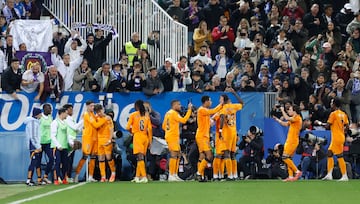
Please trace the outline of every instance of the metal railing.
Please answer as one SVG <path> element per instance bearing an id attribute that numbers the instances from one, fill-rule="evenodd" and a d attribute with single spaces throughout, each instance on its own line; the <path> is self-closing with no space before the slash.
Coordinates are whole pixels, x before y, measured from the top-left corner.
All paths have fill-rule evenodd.
<path id="1" fill-rule="evenodd" d="M 271 114 L 272 109 L 275 105 L 277 102 L 276 100 L 277 92 L 265 92 L 264 95 L 264 105 L 265 117 L 271 117 L 271 116 L 270 112 Z"/>
<path id="2" fill-rule="evenodd" d="M 178 60 L 181 55 L 187 55 L 187 47 L 188 43 L 187 34 L 187 26 L 181 24 L 175 21 L 157 4 L 155 0 L 68 0 L 46 0 L 45 5 L 59 18 L 58 20 L 64 23 L 67 27 L 71 28 L 71 25 L 76 22 L 95 23 L 112 24 L 117 30 L 120 36 L 111 42 L 107 49 L 107 60 L 111 63 L 118 61 L 122 48 L 127 41 L 129 41 L 133 32 L 138 32 L 142 41 L 146 44 L 149 34 L 153 31 L 159 31 L 159 46 L 147 45 L 154 66 L 158 66 L 162 65 L 166 57 L 170 57 L 174 60 Z M 93 30 L 80 29 L 81 35 L 85 37 L 87 32 L 91 32 Z"/>

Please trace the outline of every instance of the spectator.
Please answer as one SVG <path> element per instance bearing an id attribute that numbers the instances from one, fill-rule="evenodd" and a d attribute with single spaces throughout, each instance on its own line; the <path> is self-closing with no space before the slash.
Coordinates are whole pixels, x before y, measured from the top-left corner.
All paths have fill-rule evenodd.
<path id="1" fill-rule="evenodd" d="M 162 65 L 159 69 L 159 75 L 162 82 L 164 86 L 164 90 L 165 92 L 174 90 L 173 89 L 173 82 L 175 78 L 178 79 L 180 78 L 181 74 L 175 72 L 175 68 L 172 66 L 173 62 L 171 58 L 166 58 L 165 61 L 164 65 Z"/>
<path id="2" fill-rule="evenodd" d="M 269 81 L 270 81 L 268 76 L 266 75 L 264 75 L 261 79 L 260 83 L 256 86 L 256 91 L 259 92 L 267 92 L 270 85 Z"/>
<path id="3" fill-rule="evenodd" d="M 342 40 L 340 29 L 339 31 L 337 27 L 336 28 L 333 22 L 329 22 L 327 25 L 327 26 L 323 35 L 326 39 L 326 41 L 331 42 L 333 42 L 332 45 L 334 52 L 337 53 L 341 50 Z"/>
<path id="4" fill-rule="evenodd" d="M 12 19 L 20 19 L 21 17 L 20 11 L 16 8 L 14 7 L 15 5 L 15 0 L 7 0 L 6 3 L 6 5 L 2 10 L 3 13 L 6 18 L 7 23 L 9 24 Z"/>
<path id="5" fill-rule="evenodd" d="M 303 78 L 296 75 L 294 79 L 294 82 L 293 89 L 295 93 L 294 103 L 298 105 L 299 105 L 301 101 L 303 101 L 307 102 L 310 94 L 312 93 L 311 90 L 311 84 L 307 83 Z"/>
<path id="6" fill-rule="evenodd" d="M 5 55 L 2 49 L 0 49 L 0 89 L 1 87 L 1 76 L 3 73 L 7 68 L 8 67 L 7 64 L 5 57 Z M 2 44 L 0 40 L 0 47 L 2 47 Z"/>
<path id="7" fill-rule="evenodd" d="M 1 15 L 0 18 L 0 33 L 1 31 L 0 35 L 1 37 L 5 37 L 6 35 L 7 30 L 8 26 L 7 23 L 5 16 Z"/>
<path id="8" fill-rule="evenodd" d="M 67 37 L 62 34 L 64 33 L 60 32 L 54 32 L 53 35 L 53 39 L 52 41 L 54 45 L 49 48 L 49 50 L 54 49 L 56 49 L 56 54 L 57 52 L 59 56 L 63 56 L 64 54 L 65 45 L 67 41 Z"/>
<path id="9" fill-rule="evenodd" d="M 64 91 L 69 91 L 73 90 L 71 89 L 73 82 L 74 78 L 74 74 L 75 70 L 79 67 L 83 60 L 83 57 L 81 56 L 77 58 L 73 61 L 71 63 L 70 58 L 70 54 L 65 54 L 64 53 L 62 61 L 57 58 L 55 53 L 52 53 L 51 58 L 51 59 L 53 63 L 57 68 L 63 78 L 65 84 L 64 85 Z"/>
<path id="10" fill-rule="evenodd" d="M 260 58 L 263 54 L 266 48 L 266 46 L 263 42 L 263 35 L 262 35 L 259 33 L 257 33 L 254 38 L 252 48 L 250 52 L 250 60 L 254 63 L 254 67 L 257 67 L 257 62 L 258 62 Z"/>
<path id="11" fill-rule="evenodd" d="M 147 86 L 146 85 L 146 77 L 144 73 L 142 72 L 142 68 L 140 63 L 136 62 L 134 65 L 133 70 L 133 72 L 128 75 L 129 79 L 128 77 L 127 88 L 131 91 L 142 91 L 143 87 Z"/>
<path id="12" fill-rule="evenodd" d="M 294 48 L 297 52 L 301 52 L 304 50 L 304 46 L 308 37 L 308 32 L 303 26 L 303 24 L 301 20 L 297 20 L 296 19 L 295 24 L 289 31 L 288 36 L 292 43 Z"/>
<path id="13" fill-rule="evenodd" d="M 152 62 L 150 58 L 150 55 L 147 49 L 142 49 L 137 51 L 141 53 L 140 54 L 139 56 L 135 56 L 134 61 L 136 58 L 138 62 L 139 61 L 141 65 L 143 70 L 141 71 L 146 74 L 149 72 L 150 67 L 152 67 Z"/>
<path id="14" fill-rule="evenodd" d="M 164 91 L 164 87 L 158 75 L 158 73 L 156 67 L 155 68 L 154 66 L 150 68 L 149 73 L 146 80 L 146 86 L 142 88 L 142 90 L 146 96 L 147 95 L 150 96 L 159 94 L 163 92 Z"/>
<path id="15" fill-rule="evenodd" d="M 198 72 L 201 74 L 201 77 L 204 82 L 208 82 L 210 78 L 210 76 L 214 74 L 213 69 L 212 71 L 212 66 L 211 65 L 209 66 L 203 65 L 202 61 L 198 59 L 196 60 L 195 60 L 193 64 L 192 71 L 193 72 L 197 71 Z M 206 67 L 211 67 L 211 69 L 208 70 L 204 68 Z"/>
<path id="16" fill-rule="evenodd" d="M 184 11 L 184 22 L 186 26 L 187 24 L 188 30 L 188 39 L 189 41 L 188 43 L 191 47 L 193 44 L 193 37 L 194 31 L 199 25 L 199 23 L 203 18 L 202 12 L 200 7 L 197 5 L 198 1 L 199 0 L 191 0 L 189 1 L 189 5 Z"/>
<path id="17" fill-rule="evenodd" d="M 288 67 L 290 72 L 295 72 L 295 71 L 297 68 L 297 61 L 299 58 L 299 56 L 297 52 L 292 45 L 293 44 L 289 41 L 286 41 L 285 45 L 284 46 L 284 50 L 278 53 L 278 54 L 279 61 L 287 61 Z"/>
<path id="18" fill-rule="evenodd" d="M 195 28 L 194 31 L 192 38 L 194 42 L 194 49 L 195 53 L 199 53 L 199 51 L 203 46 L 208 47 L 204 44 L 207 42 L 211 44 L 213 43 L 211 32 L 208 27 L 206 21 L 201 21 L 199 24 L 198 28 Z"/>
<path id="19" fill-rule="evenodd" d="M 255 83 L 257 81 L 258 77 L 255 72 L 254 64 L 251 62 L 247 63 L 246 62 L 245 69 L 245 70 L 243 74 L 244 75 L 248 76 L 249 80 L 253 81 Z"/>
<path id="20" fill-rule="evenodd" d="M 309 32 L 309 37 L 315 36 L 321 33 L 321 25 L 325 22 L 322 22 L 322 19 L 319 10 L 319 6 L 318 4 L 314 4 L 311 6 L 311 10 L 310 12 L 305 14 L 303 20 L 304 26 Z"/>
<path id="21" fill-rule="evenodd" d="M 138 54 L 138 50 L 141 49 L 147 49 L 146 44 L 141 41 L 140 38 L 139 34 L 137 32 L 133 32 L 131 36 L 131 40 L 125 43 L 125 44 L 121 52 L 123 56 L 125 53 L 128 57 L 128 61 L 131 68 L 133 65 L 135 56 Z"/>
<path id="22" fill-rule="evenodd" d="M 41 12 L 37 5 L 36 4 L 36 0 L 30 1 L 32 0 L 25 0 L 22 2 L 25 10 L 25 18 L 28 19 L 40 20 Z"/>
<path id="23" fill-rule="evenodd" d="M 281 85 L 281 81 L 279 76 L 274 75 L 274 77 L 271 84 L 268 89 L 268 92 L 278 92 L 278 88 L 279 89 Z"/>
<path id="24" fill-rule="evenodd" d="M 290 83 L 289 79 L 284 79 L 282 82 L 282 87 L 281 85 L 279 90 L 278 88 L 278 94 L 276 100 L 280 102 L 281 103 L 289 102 L 293 103 L 293 102 L 295 98 L 295 94 L 296 94 L 290 84 Z"/>
<path id="25" fill-rule="evenodd" d="M 349 42 L 353 45 L 354 51 L 358 54 L 360 54 L 360 28 L 356 28 L 352 33 L 351 37 L 348 39 L 348 43 Z"/>
<path id="26" fill-rule="evenodd" d="M 320 60 L 321 58 L 324 62 L 326 69 L 330 70 L 332 67 L 336 59 L 336 56 L 333 51 L 332 48 L 331 44 L 328 42 L 327 42 L 322 45 L 322 46 L 324 50 L 323 51 L 321 55 L 320 53 Z"/>
<path id="27" fill-rule="evenodd" d="M 357 58 L 358 54 L 354 51 L 352 43 L 348 42 L 346 42 L 345 45 L 345 50 L 338 53 L 338 57 L 342 60 L 346 62 L 348 67 L 351 68 L 353 68 L 354 71 L 354 64 Z"/>
<path id="28" fill-rule="evenodd" d="M 260 68 L 260 70 L 257 76 L 257 78 L 255 82 L 254 80 L 255 84 L 260 84 L 260 81 L 261 83 L 263 77 L 266 76 L 267 76 L 267 81 L 268 83 L 271 82 L 272 75 L 271 74 L 269 71 L 269 69 L 267 65 L 266 64 L 262 64 Z"/>
<path id="29" fill-rule="evenodd" d="M 220 23 L 218 26 L 213 28 L 212 33 L 212 37 L 214 41 L 213 49 L 212 54 L 212 58 L 215 58 L 215 54 L 218 49 L 219 51 L 220 46 L 224 46 L 226 50 L 228 56 L 232 56 L 232 45 L 235 39 L 234 32 L 232 28 L 227 24 L 228 22 L 227 18 L 225 16 L 221 16 L 219 21 Z"/>
<path id="30" fill-rule="evenodd" d="M 76 69 L 74 72 L 73 82 L 72 87 L 72 91 L 82 91 L 80 92 L 87 91 L 91 91 L 90 82 L 94 80 L 91 70 L 92 69 L 88 67 L 88 61 L 85 59 L 84 58 L 80 66 L 81 67 L 76 68 Z"/>
<path id="31" fill-rule="evenodd" d="M 292 81 L 294 77 L 294 73 L 292 73 L 288 65 L 288 62 L 286 60 L 282 60 L 280 63 L 280 67 L 278 69 L 274 74 L 274 76 L 278 75 L 281 81 L 282 81 L 286 78 L 290 79 Z"/>
<path id="32" fill-rule="evenodd" d="M 351 70 L 350 70 L 346 64 L 347 63 L 345 63 L 341 61 L 338 61 L 334 63 L 332 70 L 335 71 L 338 77 L 343 79 L 345 82 L 346 83 L 347 83 L 350 77 Z"/>
<path id="33" fill-rule="evenodd" d="M 94 81 L 90 83 L 91 90 L 97 92 L 97 91 L 104 92 L 114 92 L 116 88 L 116 79 L 115 75 L 111 72 L 109 63 L 105 62 L 106 63 L 103 63 L 102 67 L 97 70 L 94 75 Z"/>
<path id="34" fill-rule="evenodd" d="M 169 7 L 166 11 L 169 15 L 169 16 L 173 18 L 177 17 L 178 21 L 183 24 L 184 20 L 183 22 L 185 15 L 184 17 L 184 12 L 183 8 L 180 7 L 180 2 L 181 4 L 180 0 L 172 0 L 172 2 L 173 4 L 169 6 Z"/>
<path id="35" fill-rule="evenodd" d="M 127 70 L 124 68 L 122 68 L 121 64 L 117 63 L 112 65 L 112 72 L 116 78 L 115 87 L 116 87 L 115 92 L 129 92 L 129 90 L 127 88 Z"/>
<path id="36" fill-rule="evenodd" d="M 332 101 L 330 100 L 333 99 L 337 97 L 341 100 L 341 110 L 343 110 L 347 115 L 350 121 L 351 121 L 352 117 L 351 118 L 350 106 L 351 96 L 351 92 L 345 88 L 345 84 L 343 79 L 339 78 L 336 82 L 336 88 L 331 91 L 328 95 L 328 101 Z"/>
<path id="37" fill-rule="evenodd" d="M 360 79 L 360 75 L 359 71 L 356 71 L 353 75 L 353 77 L 349 79 L 349 80 L 346 85 L 346 89 L 350 91 L 351 92 L 350 101 L 351 99 L 350 104 L 352 120 L 353 123 L 359 123 L 360 121 Z"/>
<path id="38" fill-rule="evenodd" d="M 246 48 L 247 50 L 251 49 L 252 43 L 248 37 L 248 34 L 246 29 L 244 29 L 238 28 L 237 34 L 238 33 L 234 43 L 234 48 L 236 48 L 236 51 L 241 53 L 241 52 L 245 51 Z"/>
<path id="39" fill-rule="evenodd" d="M 153 46 L 155 50 L 160 48 L 160 31 L 158 30 L 153 30 L 155 31 L 151 31 L 148 36 L 147 40 L 147 44 Z"/>
<path id="40" fill-rule="evenodd" d="M 270 24 L 265 33 L 265 41 L 266 45 L 270 45 L 270 44 L 276 37 L 276 33 L 277 35 L 279 28 L 280 30 L 280 25 L 278 23 L 278 18 L 276 17 L 274 17 L 270 19 Z"/>
<path id="41" fill-rule="evenodd" d="M 265 36 L 265 30 L 261 24 L 260 25 L 259 20 L 257 16 L 252 16 L 250 19 L 251 26 L 250 28 L 250 32 L 249 36 L 250 40 L 254 40 L 255 36 L 260 34 L 261 36 Z"/>
<path id="42" fill-rule="evenodd" d="M 210 82 L 209 82 L 204 85 L 205 87 L 204 91 L 224 91 L 221 89 L 221 85 L 220 82 L 221 82 L 220 78 L 216 73 L 212 78 Z"/>
<path id="43" fill-rule="evenodd" d="M 18 10 L 20 15 L 20 19 L 25 19 L 25 9 L 23 5 L 23 0 L 19 1 L 21 0 L 15 0 L 14 4 L 14 8 Z"/>
<path id="44" fill-rule="evenodd" d="M 79 32 L 72 31 L 71 33 L 71 37 L 68 40 L 65 45 L 64 52 L 65 54 L 69 54 L 70 58 L 70 62 L 72 62 L 80 58 L 87 46 L 85 39 L 84 41 L 83 39 L 79 33 Z"/>
<path id="45" fill-rule="evenodd" d="M 112 39 L 112 33 L 110 32 L 103 40 L 95 42 L 93 33 L 88 34 L 87 37 L 87 46 L 84 52 L 84 58 L 88 60 L 89 67 L 93 70 L 91 71 L 94 72 L 100 67 L 101 67 L 104 62 L 102 58 L 102 54 L 103 48 L 108 46 L 108 45 Z"/>
<path id="46" fill-rule="evenodd" d="M 180 73 L 180 78 L 174 80 L 174 84 L 173 91 L 178 92 L 186 91 L 185 90 L 187 85 L 191 84 L 192 82 L 192 80 L 190 76 L 190 70 L 187 65 L 187 60 L 186 56 L 182 56 L 181 55 L 179 63 L 178 61 L 175 68 L 175 72 L 178 73 Z"/>
<path id="47" fill-rule="evenodd" d="M 197 55 L 191 58 L 190 63 L 194 64 L 196 60 L 199 60 L 203 63 L 201 64 L 208 67 L 208 69 L 212 69 L 212 64 L 211 66 L 212 60 L 208 55 L 207 57 L 208 47 L 207 45 L 202 45 L 200 48 L 200 49 Z"/>
<path id="48" fill-rule="evenodd" d="M 32 93 L 36 91 L 38 92 L 34 100 L 37 101 L 40 99 L 40 95 L 41 96 L 44 89 L 44 75 L 41 71 L 41 66 L 39 62 L 36 62 L 32 64 L 30 69 L 25 71 L 22 76 L 22 81 L 20 86 L 21 90 L 22 90 L 28 93 Z"/>
<path id="49" fill-rule="evenodd" d="M 121 54 L 121 56 L 119 60 L 120 65 L 123 70 L 127 72 L 126 73 L 124 76 L 126 76 L 127 79 L 127 76 L 129 72 L 129 71 L 131 68 L 129 64 L 128 56 L 125 54 Z"/>
<path id="50" fill-rule="evenodd" d="M 272 19 L 276 19 L 277 22 L 275 23 L 277 24 L 279 23 L 281 19 L 281 15 L 280 14 L 278 5 L 275 3 L 274 2 L 271 6 L 271 10 L 267 13 L 267 21 L 265 25 L 268 27 L 271 23 Z M 268 3 L 270 3 L 269 1 Z"/>
<path id="51" fill-rule="evenodd" d="M 220 86 L 222 91 L 229 92 L 234 92 L 236 90 L 234 82 L 234 74 L 232 72 L 228 72 L 226 76 L 226 80 L 222 82 Z"/>
<path id="52" fill-rule="evenodd" d="M 354 15 L 352 11 L 352 6 L 350 3 L 346 3 L 339 13 L 337 13 L 335 17 L 336 23 L 340 28 L 341 33 L 343 36 L 343 41 L 344 41 L 348 38 L 350 34 L 348 34 L 346 30 L 348 25 L 354 19 Z"/>
<path id="53" fill-rule="evenodd" d="M 15 58 L 13 58 L 11 62 L 11 67 L 5 70 L 1 76 L 2 78 L 1 83 L 2 90 L 6 92 L 7 94 L 11 94 L 12 97 L 17 100 L 18 98 L 17 93 L 15 93 L 20 91 L 20 85 L 22 81 L 22 76 L 21 71 L 19 68 L 19 60 Z"/>
<path id="54" fill-rule="evenodd" d="M 333 10 L 333 6 L 331 4 L 327 4 L 325 5 L 324 6 L 324 12 L 321 16 L 322 20 L 323 23 L 324 21 L 323 28 L 321 29 L 326 29 L 326 26 L 330 24 L 328 23 L 333 23 L 333 24 L 335 28 L 336 23 L 335 16 Z"/>
<path id="55" fill-rule="evenodd" d="M 21 43 L 19 46 L 19 51 L 27 51 L 27 48 L 25 43 Z"/>
<path id="56" fill-rule="evenodd" d="M 205 6 L 203 10 L 204 18 L 207 24 L 209 29 L 212 30 L 217 26 L 217 23 L 221 15 L 222 16 L 224 14 L 224 10 L 222 6 L 220 4 L 218 0 L 209 0 L 208 4 Z"/>
<path id="57" fill-rule="evenodd" d="M 319 74 L 316 81 L 313 85 L 313 89 L 314 91 L 313 93 L 317 99 L 318 102 L 321 103 L 322 103 L 322 97 L 324 97 L 325 93 L 325 87 L 326 87 L 324 75 L 320 74 Z"/>
<path id="58" fill-rule="evenodd" d="M 226 49 L 224 46 L 220 46 L 218 49 L 218 53 L 215 57 L 215 63 L 213 67 L 214 73 L 218 74 L 222 82 L 223 80 L 224 82 L 227 73 L 230 71 L 230 68 L 233 62 L 233 60 L 226 55 Z"/>
<path id="59" fill-rule="evenodd" d="M 254 14 L 252 10 L 250 9 L 249 2 L 241 1 L 239 1 L 238 4 L 239 8 L 235 9 L 231 14 L 230 19 L 230 25 L 233 29 L 237 28 L 239 24 L 241 19 L 246 19 L 249 21 L 252 16 L 254 16 Z"/>
<path id="60" fill-rule="evenodd" d="M 50 99 L 55 99 L 55 101 L 59 103 L 61 94 L 64 90 L 64 82 L 63 78 L 58 70 L 56 66 L 53 65 L 48 68 L 44 75 L 45 76 L 44 83 L 44 89 L 43 93 L 40 98 L 40 102 L 43 103 L 44 103 L 47 98 L 50 97 Z"/>
<path id="61" fill-rule="evenodd" d="M 13 36 L 11 35 L 7 35 L 5 39 L 6 45 L 5 43 L 4 48 L 5 60 L 7 63 L 8 68 L 11 64 L 13 57 L 14 59 L 15 53 L 15 48 L 13 46 Z"/>
<path id="62" fill-rule="evenodd" d="M 95 29 L 95 33 L 94 40 L 95 43 L 103 41 L 105 39 L 104 35 L 104 31 L 100 29 Z M 103 46 L 100 51 L 100 53 L 99 51 L 101 61 L 104 62 L 106 61 L 106 46 Z"/>
<path id="63" fill-rule="evenodd" d="M 272 57 L 271 53 L 271 49 L 267 48 L 265 48 L 264 51 L 263 55 L 262 55 L 257 63 L 256 73 L 259 73 L 261 70 L 261 66 L 266 65 L 268 69 L 270 76 L 273 75 L 277 68 L 276 62 L 275 61 Z"/>
<path id="64" fill-rule="evenodd" d="M 189 92 L 202 93 L 204 90 L 204 83 L 201 79 L 201 75 L 200 73 L 195 71 L 195 72 L 192 73 L 192 83 L 187 85 L 186 86 L 186 91 Z"/>
<path id="65" fill-rule="evenodd" d="M 346 31 L 350 36 L 356 28 L 360 28 L 360 12 L 357 12 L 357 13 L 353 20 L 347 25 Z"/>
<path id="66" fill-rule="evenodd" d="M 290 20 L 290 22 L 295 22 L 295 20 L 300 19 L 302 19 L 304 15 L 304 12 L 302 8 L 297 4 L 296 0 L 289 0 L 287 5 L 285 7 L 282 12 L 282 16 L 288 16 Z"/>

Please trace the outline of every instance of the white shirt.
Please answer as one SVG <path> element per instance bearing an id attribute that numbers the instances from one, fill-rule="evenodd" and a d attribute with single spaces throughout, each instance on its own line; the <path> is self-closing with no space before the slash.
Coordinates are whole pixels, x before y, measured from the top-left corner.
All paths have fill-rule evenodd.
<path id="1" fill-rule="evenodd" d="M 25 86 L 21 84 L 20 86 L 21 90 L 25 91 L 27 93 L 31 93 L 35 92 L 39 85 L 39 84 L 44 82 L 44 74 L 41 72 L 40 72 L 35 75 L 34 74 L 31 69 L 26 71 L 25 71 L 22 76 L 22 80 L 29 81 L 33 80 L 33 83 Z"/>
<path id="2" fill-rule="evenodd" d="M 73 43 L 73 38 L 69 38 L 66 44 L 65 43 L 64 52 L 65 53 L 70 55 L 70 62 L 72 62 L 81 57 L 80 52 L 80 51 L 84 51 L 86 49 L 87 45 L 86 41 L 82 38 L 81 37 L 77 38 L 79 39 L 82 45 L 81 46 L 77 46 L 77 49 L 73 50 L 71 47 L 72 41 Z"/>
<path id="3" fill-rule="evenodd" d="M 69 128 L 73 129 L 75 131 L 81 131 L 81 130 L 83 127 L 83 122 L 82 118 L 77 124 L 75 121 L 72 117 L 73 116 L 68 115 L 65 120 L 65 122 Z M 68 141 L 71 146 L 74 144 L 74 139 L 77 139 L 72 137 L 73 136 L 68 135 Z"/>
<path id="4" fill-rule="evenodd" d="M 226 65 L 226 61 L 225 57 L 222 57 L 219 62 L 218 68 L 217 69 L 217 73 L 221 79 L 226 77 L 227 71 Z"/>
<path id="5" fill-rule="evenodd" d="M 199 54 L 191 58 L 190 63 L 194 63 L 194 61 L 198 59 L 201 60 L 202 63 L 206 65 L 208 65 L 212 63 L 211 57 L 210 59 L 207 55 L 202 56 Z"/>
<path id="6" fill-rule="evenodd" d="M 7 64 L 5 60 L 5 56 L 4 52 L 0 49 L 0 74 L 4 72 L 4 71 L 7 67 Z"/>
<path id="7" fill-rule="evenodd" d="M 51 54 L 51 59 L 53 63 L 58 69 L 64 80 L 64 91 L 69 91 L 73 90 L 71 89 L 73 82 L 74 78 L 74 74 L 75 70 L 79 67 L 83 59 L 83 57 L 82 56 L 76 59 L 76 60 L 69 63 L 69 66 L 66 66 L 63 61 L 63 60 L 58 59 L 55 54 Z"/>

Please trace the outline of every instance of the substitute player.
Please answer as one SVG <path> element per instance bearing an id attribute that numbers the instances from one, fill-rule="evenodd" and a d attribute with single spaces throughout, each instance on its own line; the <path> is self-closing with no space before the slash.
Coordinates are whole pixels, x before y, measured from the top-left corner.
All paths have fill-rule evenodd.
<path id="1" fill-rule="evenodd" d="M 51 184 L 52 183 L 48 178 L 49 173 L 53 170 L 54 160 L 53 153 L 50 146 L 51 142 L 50 133 L 50 127 L 53 120 L 52 115 L 52 108 L 50 104 L 47 103 L 43 105 L 43 113 L 41 118 L 40 119 L 40 140 L 42 152 L 43 155 L 45 153 L 48 159 L 46 167 L 44 174 L 43 179 L 47 184 Z"/>
<path id="2" fill-rule="evenodd" d="M 345 139 L 345 131 L 349 126 L 349 122 L 346 113 L 340 110 L 341 105 L 341 101 L 339 98 L 331 99 L 331 107 L 332 111 L 325 126 L 331 130 L 331 142 L 328 149 L 327 171 L 327 175 L 322 180 L 332 180 L 332 173 L 334 166 L 334 161 L 333 156 L 336 156 L 340 169 L 342 176 L 338 181 L 348 181 L 348 177 L 346 171 L 346 165 L 343 156 L 343 150 Z M 324 125 L 320 122 L 317 122 L 321 125 Z"/>
<path id="3" fill-rule="evenodd" d="M 211 98 L 208 96 L 202 96 L 201 100 L 202 104 L 199 108 L 197 112 L 197 118 L 198 126 L 195 137 L 199 152 L 199 156 L 197 176 L 199 181 L 202 182 L 206 181 L 204 177 L 204 175 L 205 169 L 208 163 L 212 163 L 213 157 L 211 150 L 210 143 L 210 116 L 216 113 L 221 110 L 222 106 L 222 102 L 216 107 L 213 109 L 208 109 L 211 107 L 212 103 Z"/>
<path id="4" fill-rule="evenodd" d="M 136 111 L 130 114 L 128 122 L 125 128 L 132 134 L 133 138 L 133 154 L 136 155 L 137 159 L 136 175 L 132 182 L 141 183 L 146 183 L 148 182 L 145 165 L 145 156 L 148 148 L 152 141 L 152 127 L 151 123 L 150 118 L 144 107 L 144 103 L 141 99 L 135 102 L 135 109 Z"/>
<path id="5" fill-rule="evenodd" d="M 237 135 L 236 124 L 236 112 L 242 109 L 244 104 L 243 100 L 240 97 L 234 90 L 233 93 L 237 99 L 239 103 L 232 103 L 229 97 L 225 94 L 220 96 L 222 101 L 223 101 L 224 105 L 220 113 L 220 121 L 219 138 L 225 141 L 226 150 L 224 152 L 224 160 L 229 180 L 238 179 L 237 167 L 237 163 L 235 154 L 236 150 Z"/>
<path id="6" fill-rule="evenodd" d="M 114 182 L 115 180 L 115 166 L 114 161 L 112 158 L 112 137 L 114 128 L 112 118 L 108 116 L 105 114 L 103 106 L 99 104 L 94 105 L 94 110 L 96 114 L 98 122 L 105 120 L 105 121 L 102 126 L 99 127 L 97 131 L 98 141 L 98 156 L 101 178 L 100 182 L 105 182 L 106 180 L 105 161 L 105 157 L 108 162 L 111 171 L 111 175 L 109 179 L 109 182 Z"/>
<path id="7" fill-rule="evenodd" d="M 284 147 L 283 156 L 283 160 L 286 164 L 288 168 L 288 171 L 289 177 L 283 181 L 295 181 L 299 179 L 301 177 L 302 173 L 296 166 L 292 160 L 292 158 L 294 154 L 299 143 L 299 139 L 300 131 L 302 127 L 302 119 L 300 115 L 300 108 L 296 105 L 291 105 L 288 109 L 286 114 L 284 107 L 280 107 L 283 116 L 286 121 L 281 120 L 275 116 L 273 116 L 274 119 L 283 126 L 289 126 L 289 128 L 286 141 Z M 294 174 L 295 172 L 295 176 L 294 178 Z"/>
<path id="8" fill-rule="evenodd" d="M 180 138 L 179 125 L 180 123 L 184 124 L 190 118 L 192 110 L 192 105 L 190 102 L 188 105 L 188 109 L 184 117 L 181 117 L 179 113 L 181 110 L 181 106 L 180 101 L 174 99 L 171 103 L 171 108 L 165 115 L 162 127 L 165 132 L 165 139 L 168 145 L 168 148 L 170 152 L 169 170 L 169 174 L 168 181 L 184 181 L 178 177 L 178 169 L 181 155 L 180 150 Z"/>

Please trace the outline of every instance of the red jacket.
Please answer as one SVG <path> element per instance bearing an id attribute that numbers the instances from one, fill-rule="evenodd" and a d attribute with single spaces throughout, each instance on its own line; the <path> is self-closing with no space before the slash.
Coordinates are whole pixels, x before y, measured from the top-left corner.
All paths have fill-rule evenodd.
<path id="1" fill-rule="evenodd" d="M 223 33 L 221 31 L 221 27 L 220 25 L 215 27 L 214 27 L 212 31 L 212 36 L 214 41 L 216 41 L 222 39 L 227 39 L 231 42 L 233 43 L 235 41 L 235 37 L 233 29 L 230 27 L 228 31 L 229 32 Z"/>

